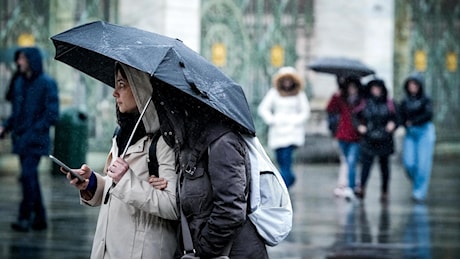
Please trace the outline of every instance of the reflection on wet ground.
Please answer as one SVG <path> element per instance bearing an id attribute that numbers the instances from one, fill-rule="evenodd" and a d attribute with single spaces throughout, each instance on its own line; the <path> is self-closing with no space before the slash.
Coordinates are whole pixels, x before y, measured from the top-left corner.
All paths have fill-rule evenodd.
<path id="1" fill-rule="evenodd" d="M 434 164 L 429 200 L 424 204 L 413 203 L 410 198 L 410 185 L 399 163 L 393 161 L 390 191 L 390 201 L 386 204 L 380 203 L 380 175 L 378 167 L 374 166 L 369 182 L 365 201 L 347 201 L 333 196 L 332 192 L 335 185 L 338 165 L 334 164 L 304 164 L 295 166 L 297 181 L 290 192 L 294 210 L 294 221 L 293 230 L 286 240 L 277 246 L 269 248 L 270 257 L 275 258 L 460 258 L 460 205 L 457 199 L 460 194 L 457 161 L 439 161 Z M 0 155 L 0 258 L 89 258 L 96 223 L 98 209 L 79 205 L 77 192 L 67 182 L 63 176 L 54 176 L 50 174 L 46 163 L 41 164 L 41 181 L 50 227 L 44 231 L 31 231 L 27 233 L 19 233 L 11 230 L 10 223 L 15 220 L 20 199 L 20 187 L 17 181 L 17 165 L 11 156 Z M 97 160 L 103 162 L 105 155 L 101 155 Z"/>
<path id="2" fill-rule="evenodd" d="M 298 177 L 298 182 L 291 191 L 294 210 L 294 228 L 288 238 L 276 247 L 270 249 L 270 256 L 276 258 L 460 258 L 460 205 L 456 201 L 460 192 L 458 188 L 460 181 L 457 175 L 457 162 L 444 161 L 435 163 L 430 191 L 430 198 L 423 204 L 413 202 L 410 197 L 410 185 L 399 163 L 393 162 L 390 192 L 390 202 L 382 204 L 379 200 L 380 194 L 380 173 L 377 166 L 373 169 L 366 197 L 363 201 L 356 200 L 350 201 L 333 197 L 332 190 L 336 182 L 336 175 L 337 165 L 297 165 L 296 170 Z"/>

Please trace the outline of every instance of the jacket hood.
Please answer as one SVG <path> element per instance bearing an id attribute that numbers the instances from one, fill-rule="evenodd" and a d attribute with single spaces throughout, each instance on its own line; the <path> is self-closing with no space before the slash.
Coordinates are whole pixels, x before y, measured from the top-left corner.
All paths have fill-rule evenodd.
<path id="1" fill-rule="evenodd" d="M 25 47 L 17 50 L 15 54 L 15 60 L 16 60 L 20 53 L 24 53 L 29 63 L 30 68 L 32 71 L 33 76 L 35 76 L 39 75 L 43 73 L 43 61 L 41 53 L 39 49 L 35 47 Z"/>
<path id="2" fill-rule="evenodd" d="M 388 91 L 383 80 L 379 79 L 376 78 L 368 82 L 366 88 L 366 96 L 370 98 L 372 98 L 383 101 L 386 101 L 388 96 Z M 373 86 L 377 86 L 381 88 L 382 92 L 382 96 L 378 98 L 372 97 L 371 92 L 371 87 Z"/>
<path id="3" fill-rule="evenodd" d="M 152 86 L 150 82 L 150 78 L 148 74 L 125 64 L 119 63 L 125 72 L 127 77 L 128 82 L 130 83 L 132 92 L 140 114 L 147 103 L 147 102 L 152 95 Z M 150 103 L 142 119 L 146 132 L 147 133 L 154 133 L 160 129 L 160 125 L 158 115 L 154 105 L 151 100 Z"/>
<path id="4" fill-rule="evenodd" d="M 409 77 L 408 76 L 404 83 L 404 89 L 407 95 L 409 96 L 410 94 L 408 90 L 408 86 L 410 81 L 412 81 L 416 83 L 419 87 L 419 91 L 417 95 L 419 97 L 424 95 L 424 78 L 422 74 L 417 72 L 414 73 L 412 73 Z"/>
<path id="5" fill-rule="evenodd" d="M 273 77 L 272 81 L 273 87 L 277 89 L 281 96 L 290 96 L 298 94 L 303 88 L 304 84 L 303 80 L 300 77 L 297 72 L 295 68 L 291 67 L 281 67 Z M 281 80 L 286 77 L 288 77 L 292 79 L 294 83 L 294 87 L 293 89 L 288 91 L 281 89 Z"/>

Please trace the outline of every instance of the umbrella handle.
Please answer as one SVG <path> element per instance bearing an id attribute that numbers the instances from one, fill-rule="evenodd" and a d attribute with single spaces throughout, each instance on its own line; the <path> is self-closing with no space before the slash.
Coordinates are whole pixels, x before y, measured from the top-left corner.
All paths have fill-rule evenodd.
<path id="1" fill-rule="evenodd" d="M 128 148 L 137 129 L 137 128 L 143 117 L 152 99 L 152 97 L 150 97 L 143 109 L 139 117 L 130 136 L 122 154 L 121 156 L 122 160 L 125 156 Z"/>

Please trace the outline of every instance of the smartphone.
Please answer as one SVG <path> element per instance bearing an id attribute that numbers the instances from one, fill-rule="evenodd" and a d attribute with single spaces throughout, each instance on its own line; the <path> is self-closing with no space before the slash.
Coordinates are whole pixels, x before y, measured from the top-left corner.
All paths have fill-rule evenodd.
<path id="1" fill-rule="evenodd" d="M 63 168 L 63 169 L 71 174 L 72 178 L 76 178 L 80 181 L 77 182 L 84 182 L 85 180 L 82 176 L 76 173 L 69 167 L 58 159 L 52 155 L 49 155 L 49 158 L 55 162 L 57 164 Z"/>

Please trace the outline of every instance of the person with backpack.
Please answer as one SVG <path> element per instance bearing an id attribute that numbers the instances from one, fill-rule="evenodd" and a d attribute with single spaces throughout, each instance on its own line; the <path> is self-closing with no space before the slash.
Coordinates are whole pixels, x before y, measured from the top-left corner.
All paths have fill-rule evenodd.
<path id="1" fill-rule="evenodd" d="M 298 147 L 303 145 L 305 141 L 305 132 L 306 122 L 310 116 L 310 107 L 308 99 L 303 89 L 303 82 L 294 67 L 281 67 L 273 77 L 273 86 L 264 97 L 258 107 L 258 114 L 269 127 L 268 134 L 268 146 L 276 151 L 276 159 L 280 168 L 281 174 L 286 184 L 288 189 L 294 184 L 296 177 L 292 169 L 292 163 L 294 150 Z"/>
<path id="2" fill-rule="evenodd" d="M 401 123 L 406 128 L 406 133 L 403 141 L 402 158 L 406 173 L 413 185 L 412 197 L 415 202 L 422 202 L 426 199 L 430 178 L 433 160 L 434 147 L 436 138 L 435 127 L 432 122 L 433 110 L 431 99 L 425 94 L 423 86 L 423 77 L 419 74 L 413 74 L 407 78 L 403 86 L 406 94 L 405 98 L 401 102 L 399 108 Z"/>
<path id="3" fill-rule="evenodd" d="M 334 95 L 328 104 L 326 109 L 328 113 L 339 115 L 339 119 L 335 136 L 338 140 L 340 149 L 346 160 L 348 172 L 347 176 L 348 178 L 348 186 L 343 189 L 341 195 L 348 199 L 354 198 L 354 190 L 356 182 L 356 166 L 359 159 L 359 142 L 360 136 L 356 128 L 353 123 L 354 110 L 356 109 L 361 102 L 361 98 L 362 86 L 359 78 L 354 76 L 349 76 L 345 78 L 344 87 L 339 94 Z"/>
<path id="4" fill-rule="evenodd" d="M 388 97 L 388 93 L 383 80 L 379 79 L 374 79 L 368 82 L 366 89 L 368 92 L 368 98 L 359 105 L 356 109 L 356 121 L 357 129 L 361 135 L 360 146 L 360 153 L 362 166 L 360 186 L 356 186 L 355 194 L 359 199 L 364 199 L 365 195 L 367 181 L 369 176 L 374 157 L 378 157 L 380 166 L 382 184 L 381 185 L 381 202 L 386 202 L 388 198 L 390 174 L 390 164 L 389 157 L 394 151 L 394 147 L 393 134 L 397 127 L 397 115 L 394 103 L 392 99 Z"/>
<path id="5" fill-rule="evenodd" d="M 246 259 L 251 258 L 269 258 L 264 241 L 257 231 L 255 226 L 250 220 L 248 216 L 250 208 L 249 199 L 251 166 L 248 149 L 242 135 L 230 121 L 214 110 L 210 109 L 191 97 L 186 97 L 178 90 L 157 79 L 152 78 L 154 91 L 153 100 L 160 119 L 160 127 L 165 134 L 175 145 L 177 160 L 179 180 L 178 186 L 179 206 L 181 213 L 180 252 L 193 257 L 206 258 L 225 257 Z"/>
<path id="6" fill-rule="evenodd" d="M 177 249 L 177 225 L 178 213 L 176 201 L 176 191 L 177 175 L 175 171 L 175 152 L 163 137 L 155 134 L 159 131 L 159 120 L 154 106 L 149 99 L 152 90 L 148 74 L 121 63 L 116 63 L 116 74 L 113 95 L 116 102 L 116 110 L 119 129 L 112 140 L 112 146 L 102 173 L 96 173 L 89 166 L 85 164 L 75 171 L 87 180 L 81 183 L 67 174 L 70 183 L 80 190 L 81 204 L 92 206 L 99 206 L 100 210 L 92 247 L 91 258 L 148 258 L 152 259 L 163 258 L 173 258 Z M 148 165 L 149 153 L 153 142 L 156 152 L 154 156 L 159 166 L 157 170 L 158 177 L 152 176 Z M 145 108 L 145 115 L 138 121 L 141 116 L 140 111 Z"/>

